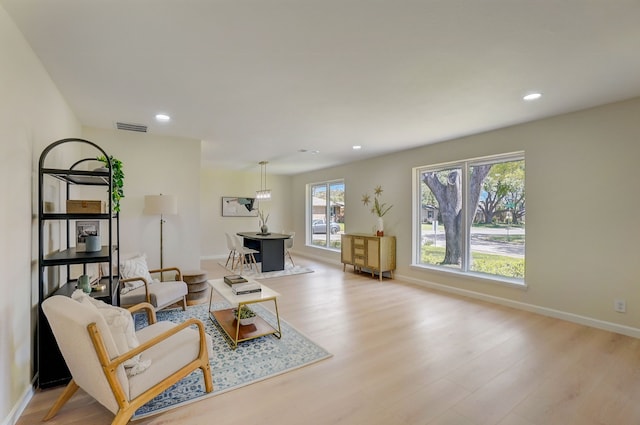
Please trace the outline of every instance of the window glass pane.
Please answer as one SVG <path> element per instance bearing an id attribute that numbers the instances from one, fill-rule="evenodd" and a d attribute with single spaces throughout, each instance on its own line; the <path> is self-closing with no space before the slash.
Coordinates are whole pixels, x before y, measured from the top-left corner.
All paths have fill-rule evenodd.
<path id="1" fill-rule="evenodd" d="M 315 246 L 328 248 L 334 250 L 340 250 L 341 246 L 341 234 L 344 233 L 344 218 L 345 208 L 344 197 L 345 187 L 343 181 L 334 181 L 310 185 L 310 190 L 311 198 L 310 202 L 311 208 L 311 221 L 308 225 L 309 229 L 311 244 Z"/>
<path id="2" fill-rule="evenodd" d="M 470 166 L 469 191 L 469 203 L 475 212 L 471 218 L 470 235 L 470 271 L 491 274 L 511 278 L 524 278 L 525 230 L 525 194 L 524 187 L 525 164 L 524 160 L 517 160 Z"/>
<path id="3" fill-rule="evenodd" d="M 449 268 L 460 269 L 462 257 L 462 242 L 464 234 L 462 227 L 462 197 L 461 176 L 462 170 L 459 166 L 445 169 L 426 171 L 421 172 L 420 177 L 421 196 L 420 229 L 421 252 L 419 262 L 422 264 L 439 265 Z"/>
<path id="4" fill-rule="evenodd" d="M 418 239 L 415 254 L 417 264 L 475 274 L 480 273 L 507 279 L 511 282 L 524 282 L 525 274 L 525 162 L 523 154 L 510 154 L 425 168 L 416 170 L 419 190 L 416 196 L 419 201 L 417 228 Z"/>
<path id="5" fill-rule="evenodd" d="M 330 238 L 330 247 L 339 250 L 341 247 L 341 235 L 344 231 L 344 213 L 345 209 L 344 200 L 344 182 L 333 182 L 329 185 L 330 195 L 330 224 L 327 230 Z"/>
<path id="6" fill-rule="evenodd" d="M 327 247 L 326 227 L 327 217 L 327 207 L 328 203 L 327 194 L 327 184 L 322 184 L 320 185 L 313 185 L 311 188 L 311 202 L 312 206 L 311 223 L 311 245 Z"/>

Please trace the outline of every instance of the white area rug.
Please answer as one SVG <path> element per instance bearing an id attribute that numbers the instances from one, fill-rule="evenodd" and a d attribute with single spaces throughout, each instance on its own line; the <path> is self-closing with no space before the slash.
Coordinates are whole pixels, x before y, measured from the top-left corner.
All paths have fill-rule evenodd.
<path id="1" fill-rule="evenodd" d="M 312 273 L 314 270 L 306 267 L 296 266 L 295 267 L 290 264 L 286 264 L 284 270 L 280 271 L 260 272 L 256 273 L 255 269 L 252 266 L 250 270 L 247 265 L 241 272 L 239 268 L 234 271 L 229 267 L 225 268 L 234 274 L 239 274 L 245 277 L 248 277 L 252 279 L 266 279 L 285 276 L 292 275 L 308 273 Z M 225 262 L 219 262 L 218 264 L 225 267 Z M 258 263 L 258 270 L 261 270 L 261 263 Z"/>
<path id="2" fill-rule="evenodd" d="M 213 396 L 309 365 L 332 356 L 329 352 L 317 345 L 290 325 L 280 317 L 282 336 L 281 340 L 271 335 L 240 343 L 234 351 L 223 333 L 209 318 L 209 307 L 208 303 L 188 307 L 186 311 L 179 309 L 157 312 L 158 321 L 167 320 L 179 323 L 191 317 L 196 317 L 204 323 L 207 332 L 213 339 L 213 356 L 209 359 L 211 367 L 214 389 L 210 394 L 204 391 L 204 381 L 200 370 L 195 371 L 137 410 L 132 419 L 138 419 L 152 415 L 208 397 Z M 277 326 L 275 316 L 271 311 L 255 303 L 251 308 L 273 326 Z M 142 314 L 135 314 L 136 329 L 146 324 L 146 316 Z M 225 302 L 215 302 L 211 309 L 229 308 Z"/>

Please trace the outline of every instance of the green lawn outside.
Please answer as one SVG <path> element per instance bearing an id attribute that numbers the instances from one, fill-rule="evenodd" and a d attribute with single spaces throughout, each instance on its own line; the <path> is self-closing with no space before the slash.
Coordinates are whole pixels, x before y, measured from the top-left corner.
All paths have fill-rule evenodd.
<path id="1" fill-rule="evenodd" d="M 471 270 L 475 272 L 485 273 L 507 277 L 516 278 L 524 278 L 525 260 L 518 258 L 493 254 L 479 253 L 472 253 L 472 265 Z M 445 248 L 423 245 L 421 259 L 423 263 L 437 265 L 443 261 L 445 253 Z M 459 268 L 456 266 L 450 266 L 453 268 Z"/>

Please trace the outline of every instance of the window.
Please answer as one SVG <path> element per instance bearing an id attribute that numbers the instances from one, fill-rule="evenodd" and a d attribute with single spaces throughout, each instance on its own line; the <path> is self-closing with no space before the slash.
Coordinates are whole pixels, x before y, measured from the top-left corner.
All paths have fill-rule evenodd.
<path id="1" fill-rule="evenodd" d="M 341 242 L 341 234 L 344 233 L 344 215 L 345 211 L 344 198 L 345 187 L 343 179 L 333 181 L 313 184 L 309 185 L 309 197 L 308 202 L 310 214 L 308 216 L 308 238 L 310 245 L 335 250 L 340 250 Z"/>
<path id="2" fill-rule="evenodd" d="M 416 231 L 417 239 L 414 252 L 415 264 L 427 267 L 479 275 L 489 275 L 500 280 L 523 284 L 525 275 L 525 162 L 523 153 L 518 153 L 414 169 L 416 181 Z"/>

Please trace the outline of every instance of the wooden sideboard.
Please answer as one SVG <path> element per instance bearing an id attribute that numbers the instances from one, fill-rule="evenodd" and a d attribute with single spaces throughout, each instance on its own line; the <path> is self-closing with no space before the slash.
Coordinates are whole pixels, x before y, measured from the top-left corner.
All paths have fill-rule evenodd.
<path id="1" fill-rule="evenodd" d="M 384 272 L 389 272 L 392 279 L 393 277 L 393 271 L 396 267 L 396 240 L 395 236 L 377 236 L 362 234 L 343 234 L 341 238 L 341 261 L 345 272 L 347 264 L 354 266 L 354 271 L 371 270 L 372 278 L 377 271 L 381 281 Z"/>

